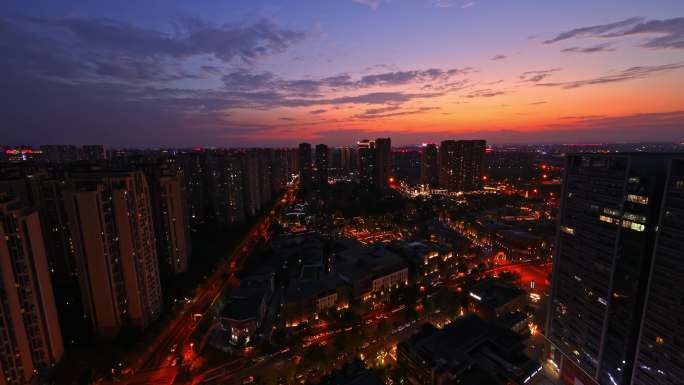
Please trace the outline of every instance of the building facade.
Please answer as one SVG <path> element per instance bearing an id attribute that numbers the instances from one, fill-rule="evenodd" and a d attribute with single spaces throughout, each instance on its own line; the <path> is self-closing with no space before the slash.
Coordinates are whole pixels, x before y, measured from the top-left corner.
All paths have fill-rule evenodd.
<path id="1" fill-rule="evenodd" d="M 0 384 L 20 384 L 29 383 L 36 373 L 49 369 L 60 360 L 63 354 L 63 343 L 43 240 L 41 227 L 37 212 L 27 212 L 19 202 L 6 200 L 0 203 L 0 360 Z"/>
<path id="2" fill-rule="evenodd" d="M 641 331 L 643 317 L 657 320 L 659 304 L 666 298 L 651 296 L 647 308 L 654 307 L 653 312 L 644 312 L 649 281 L 653 282 L 651 289 L 662 288 L 663 282 L 674 285 L 673 271 L 661 276 L 651 273 L 654 253 L 658 254 L 656 235 L 668 228 L 659 226 L 666 212 L 675 212 L 675 208 L 669 209 L 662 206 L 668 169 L 674 169 L 670 156 L 657 154 L 578 154 L 567 156 L 553 274 L 551 302 L 546 333 L 556 349 L 554 357 L 561 370 L 561 377 L 567 383 L 630 384 L 635 368 L 635 358 L 638 346 L 658 345 L 657 333 L 651 341 L 639 343 L 639 335 L 648 336 L 655 331 Z M 666 242 L 661 261 L 668 266 L 668 248 L 677 245 L 666 240 L 668 236 L 660 234 Z M 668 202 L 677 206 L 676 191 L 673 199 Z M 669 315 L 675 310 L 668 307 Z"/>
<path id="3" fill-rule="evenodd" d="M 483 161 L 486 145 L 485 140 L 446 140 L 441 143 L 439 150 L 439 182 L 440 188 L 453 192 L 480 190 L 482 186 Z"/>
<path id="4" fill-rule="evenodd" d="M 160 194 L 159 199 L 160 210 L 156 228 L 158 248 L 158 256 L 170 269 L 175 274 L 186 272 L 188 268 L 191 256 L 191 247 L 189 219 L 187 203 L 186 185 L 181 171 L 175 175 L 162 176 L 159 181 Z"/>
<path id="5" fill-rule="evenodd" d="M 329 169 L 329 155 L 330 155 L 328 146 L 324 144 L 319 144 L 316 146 L 315 157 L 316 181 L 316 185 L 320 187 L 328 185 Z"/>
<path id="6" fill-rule="evenodd" d="M 422 147 L 421 154 L 421 178 L 420 183 L 431 188 L 438 188 L 439 186 L 438 150 L 436 144 L 427 144 Z"/>
<path id="7" fill-rule="evenodd" d="M 311 144 L 307 143 L 300 143 L 298 149 L 298 166 L 300 182 L 300 185 L 303 191 L 307 192 L 310 191 L 313 186 L 312 161 L 312 151 Z"/>
<path id="8" fill-rule="evenodd" d="M 103 145 L 84 145 L 82 148 L 83 159 L 92 162 L 96 162 L 103 161 L 107 159 L 105 149 Z"/>
<path id="9" fill-rule="evenodd" d="M 408 267 L 401 267 L 397 270 L 380 274 L 373 278 L 372 283 L 372 292 L 380 292 L 387 289 L 391 290 L 400 286 L 404 286 L 408 284 Z"/>
<path id="10" fill-rule="evenodd" d="M 375 181 L 378 188 L 386 188 L 388 185 L 390 176 L 392 175 L 391 143 L 391 139 L 389 138 L 379 138 L 375 140 L 375 157 L 376 165 L 375 169 L 376 175 Z"/>
<path id="11" fill-rule="evenodd" d="M 684 158 L 674 158 L 670 166 L 662 206 L 649 284 L 634 372 L 634 384 L 643 385 L 671 385 L 684 383 L 684 309 L 684 266 L 681 259 L 684 254 Z M 629 199 L 638 202 L 645 202 L 647 197 L 636 191 Z"/>
<path id="12" fill-rule="evenodd" d="M 376 162 L 375 141 L 366 139 L 360 141 L 357 143 L 358 165 L 358 171 L 359 181 L 362 185 L 370 187 L 376 185 L 377 172 L 376 171 Z"/>
<path id="13" fill-rule="evenodd" d="M 162 302 L 158 261 L 148 185 L 143 172 L 89 172 L 71 176 L 74 188 L 65 192 L 65 207 L 68 214 L 71 232 L 76 252 L 76 260 L 83 303 L 86 312 L 90 317 L 96 333 L 105 336 L 115 336 L 124 323 L 143 329 L 160 315 Z"/>

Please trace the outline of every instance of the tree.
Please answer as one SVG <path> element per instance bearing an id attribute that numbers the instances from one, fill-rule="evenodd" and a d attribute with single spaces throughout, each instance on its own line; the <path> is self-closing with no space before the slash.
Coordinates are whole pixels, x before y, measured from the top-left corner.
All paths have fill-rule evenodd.
<path id="1" fill-rule="evenodd" d="M 361 322 L 361 318 L 358 314 L 358 313 L 354 311 L 350 308 L 347 308 L 342 311 L 340 315 L 341 319 L 341 321 L 344 325 L 351 326 L 357 324 Z"/>
<path id="2" fill-rule="evenodd" d="M 419 314 L 413 305 L 409 307 L 408 306 L 405 313 L 408 320 L 416 320 L 419 318 Z"/>
<path id="3" fill-rule="evenodd" d="M 509 271 L 505 271 L 500 273 L 499 274 L 499 278 L 505 281 L 511 282 L 513 283 L 519 281 L 520 277 L 520 274 L 515 272 Z"/>
<path id="4" fill-rule="evenodd" d="M 390 332 L 391 328 L 391 327 L 388 321 L 384 318 L 378 322 L 377 328 L 378 332 L 381 336 L 385 336 L 386 335 Z"/>
<path id="5" fill-rule="evenodd" d="M 335 340 L 334 345 L 338 352 L 339 353 L 349 352 L 358 349 L 362 344 L 362 339 L 359 334 L 354 332 L 344 333 L 339 334 Z"/>
<path id="6" fill-rule="evenodd" d="M 304 352 L 300 366 L 305 371 L 310 370 L 314 370 L 318 371 L 326 364 L 327 360 L 327 356 L 324 348 L 319 345 L 314 345 Z"/>
<path id="7" fill-rule="evenodd" d="M 281 346 L 285 345 L 287 341 L 287 336 L 284 330 L 280 328 L 276 328 L 272 333 L 271 337 L 271 341 L 274 345 Z"/>

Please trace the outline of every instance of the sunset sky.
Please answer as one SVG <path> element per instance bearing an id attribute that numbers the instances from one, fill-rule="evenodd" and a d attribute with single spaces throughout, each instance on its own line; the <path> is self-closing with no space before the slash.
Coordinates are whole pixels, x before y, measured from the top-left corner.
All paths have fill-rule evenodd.
<path id="1" fill-rule="evenodd" d="M 72 1 L 5 1 L 0 12 L 0 121 L 2 144 L 104 143 L 109 146 L 281 146 L 302 142 L 349 144 L 366 137 L 391 136 L 395 145 L 432 142 L 450 138 L 483 138 L 493 143 L 678 141 L 684 139 L 684 0 L 529 1 L 525 0 L 388 0 L 236 1 L 232 0 Z"/>

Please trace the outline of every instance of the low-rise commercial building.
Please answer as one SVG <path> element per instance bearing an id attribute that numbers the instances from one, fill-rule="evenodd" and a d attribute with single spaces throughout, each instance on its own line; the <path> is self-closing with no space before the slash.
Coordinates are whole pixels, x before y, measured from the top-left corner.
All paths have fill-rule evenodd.
<path id="1" fill-rule="evenodd" d="M 483 318 L 489 320 L 494 320 L 512 312 L 521 311 L 527 303 L 527 298 L 523 290 L 509 283 L 499 280 L 489 279 L 485 279 L 469 290 L 469 309 L 474 312 L 478 313 Z"/>
<path id="2" fill-rule="evenodd" d="M 401 286 L 408 285 L 409 281 L 408 268 L 406 262 L 395 252 L 385 246 L 375 245 L 349 249 L 336 254 L 336 269 L 341 279 L 352 287 L 352 295 L 354 299 L 368 300 L 374 295 L 382 295 Z"/>
<path id="3" fill-rule="evenodd" d="M 219 319 L 221 325 L 228 335 L 228 340 L 231 345 L 238 346 L 248 345 L 250 342 L 254 341 L 260 327 L 266 315 L 268 296 L 268 291 L 263 288 L 237 288 L 232 291 L 227 303 L 220 315 Z"/>

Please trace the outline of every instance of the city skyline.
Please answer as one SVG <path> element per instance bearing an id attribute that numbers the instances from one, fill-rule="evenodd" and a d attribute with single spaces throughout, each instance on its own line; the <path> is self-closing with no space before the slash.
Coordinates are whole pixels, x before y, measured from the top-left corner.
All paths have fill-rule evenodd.
<path id="1" fill-rule="evenodd" d="M 682 246 L 681 211 L 684 193 L 684 144 L 488 146 L 485 140 L 449 139 L 436 144 L 392 149 L 392 137 L 379 137 L 341 148 L 303 142 L 296 148 L 107 150 L 104 145 L 15 147 L 0 153 L 0 366 L 0 384 L 193 384 L 330 385 L 329 379 L 347 375 L 375 378 L 374 384 L 438 385 L 443 383 L 516 385 L 583 384 L 587 385 L 680 384 L 683 376 L 681 361 L 682 267 L 677 262 Z"/>
<path id="2" fill-rule="evenodd" d="M 108 147 L 164 146 L 169 147 L 213 146 L 218 147 L 295 146 L 301 142 L 353 145 L 357 140 L 391 136 L 395 146 L 452 139 L 486 139 L 488 143 L 678 142 L 684 139 L 684 107 L 681 92 L 684 80 L 684 4 L 676 1 L 642 2 L 635 1 L 577 2 L 544 6 L 531 2 L 420 0 L 349 0 L 332 2 L 217 2 L 122 4 L 61 2 L 12 2 L 0 12 L 0 43 L 9 54 L 0 59 L 3 104 L 0 108 L 6 130 L 4 144 L 16 145 L 104 143 Z"/>

